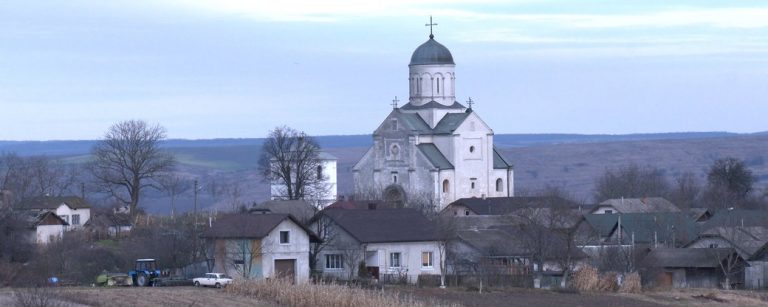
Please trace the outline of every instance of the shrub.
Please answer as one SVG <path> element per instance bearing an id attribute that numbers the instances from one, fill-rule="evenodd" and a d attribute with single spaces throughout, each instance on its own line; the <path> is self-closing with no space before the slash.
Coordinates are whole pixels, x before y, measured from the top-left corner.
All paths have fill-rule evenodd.
<path id="1" fill-rule="evenodd" d="M 574 288 L 581 291 L 589 291 L 596 290 L 599 282 L 599 275 L 597 269 L 589 265 L 585 265 L 574 272 L 571 281 L 573 289 Z"/>
<path id="2" fill-rule="evenodd" d="M 58 297 L 57 293 L 54 288 L 38 287 L 32 288 L 21 288 L 14 291 L 14 306 L 23 307 L 53 307 L 66 306 Z"/>
<path id="3" fill-rule="evenodd" d="M 619 284 L 618 286 L 617 278 L 618 274 L 615 272 L 608 272 L 603 274 L 601 278 L 599 279 L 596 290 L 601 291 L 606 291 L 613 292 L 619 289 Z"/>
<path id="4" fill-rule="evenodd" d="M 631 273 L 626 275 L 626 276 L 618 291 L 622 293 L 638 293 L 642 291 L 641 279 L 640 275 L 636 272 Z"/>

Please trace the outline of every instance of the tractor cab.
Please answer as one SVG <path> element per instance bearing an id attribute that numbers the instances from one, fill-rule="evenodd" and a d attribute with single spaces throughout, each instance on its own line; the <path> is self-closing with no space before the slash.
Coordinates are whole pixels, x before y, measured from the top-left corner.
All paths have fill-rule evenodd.
<path id="1" fill-rule="evenodd" d="M 156 279 L 161 276 L 161 271 L 157 269 L 157 267 L 155 259 L 137 259 L 135 263 L 134 270 L 130 271 L 129 274 L 130 275 L 134 285 L 139 286 L 149 286 L 154 285 Z"/>

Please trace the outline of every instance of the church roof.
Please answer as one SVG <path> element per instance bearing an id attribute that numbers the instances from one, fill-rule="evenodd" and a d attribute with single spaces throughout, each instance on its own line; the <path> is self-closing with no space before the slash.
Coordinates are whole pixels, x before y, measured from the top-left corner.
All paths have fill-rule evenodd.
<path id="1" fill-rule="evenodd" d="M 429 40 L 421 45 L 413 52 L 410 65 L 430 65 L 451 64 L 455 64 L 450 52 L 446 47 L 439 43 L 431 37 Z"/>
<path id="2" fill-rule="evenodd" d="M 494 145 L 493 150 L 493 165 L 494 169 L 507 169 L 513 166 L 511 165 L 513 164 L 508 163 L 504 158 L 498 151 L 496 147 Z"/>
<path id="3" fill-rule="evenodd" d="M 450 162 L 440 151 L 434 144 L 430 143 L 422 143 L 417 146 L 422 153 L 426 156 L 433 166 L 441 170 L 448 169 L 453 169 L 454 167 Z"/>
<path id="4" fill-rule="evenodd" d="M 427 134 L 432 133 L 432 130 L 426 122 L 416 113 L 405 113 L 401 112 L 399 117 L 403 122 L 404 125 L 408 127 L 411 131 L 415 131 L 421 133 Z"/>
<path id="5" fill-rule="evenodd" d="M 418 106 L 414 105 L 409 102 L 399 108 L 405 110 L 417 110 L 430 108 L 443 109 L 466 109 L 466 107 L 460 103 L 456 101 L 451 105 L 447 106 L 439 103 L 433 100 L 423 105 Z"/>
<path id="6" fill-rule="evenodd" d="M 433 134 L 452 134 L 461 124 L 468 117 L 470 113 L 466 112 L 460 113 L 449 113 L 444 116 L 438 123 L 433 130 Z"/>

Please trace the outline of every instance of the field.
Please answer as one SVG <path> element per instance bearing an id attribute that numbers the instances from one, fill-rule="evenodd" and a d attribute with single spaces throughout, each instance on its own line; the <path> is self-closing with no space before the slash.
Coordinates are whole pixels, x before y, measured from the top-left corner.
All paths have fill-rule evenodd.
<path id="1" fill-rule="evenodd" d="M 567 306 L 571 307 L 586 306 L 621 306 L 625 307 L 644 306 L 764 306 L 768 303 L 768 293 L 745 291 L 699 290 L 685 290 L 651 291 L 640 294 L 594 293 L 561 293 L 547 290 L 525 289 L 515 289 L 493 290 L 481 294 L 476 292 L 458 288 L 442 289 L 405 287 L 407 288 L 388 288 L 387 291 L 395 291 L 413 296 L 418 299 L 433 301 L 438 300 L 448 303 L 466 306 Z M 217 289 L 185 287 L 171 287 L 167 288 L 60 288 L 58 293 L 67 302 L 56 306 L 131 306 L 146 305 L 149 301 L 152 305 L 163 306 L 279 306 L 273 301 L 256 299 L 229 293 Z M 0 289 L 0 306 L 13 306 L 13 291 L 9 289 Z"/>

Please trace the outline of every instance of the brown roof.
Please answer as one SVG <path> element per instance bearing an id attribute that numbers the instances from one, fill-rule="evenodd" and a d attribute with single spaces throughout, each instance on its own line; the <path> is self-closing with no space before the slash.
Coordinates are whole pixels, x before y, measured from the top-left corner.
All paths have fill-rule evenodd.
<path id="1" fill-rule="evenodd" d="M 65 204 L 71 208 L 76 209 L 91 208 L 91 205 L 87 203 L 84 199 L 76 196 L 70 196 L 58 197 L 45 196 L 41 197 L 36 197 L 22 200 L 16 207 L 16 209 L 57 209 L 61 204 Z"/>
<path id="2" fill-rule="evenodd" d="M 577 203 L 558 197 L 498 197 L 476 198 L 463 198 L 455 201 L 442 211 L 448 211 L 454 206 L 465 206 L 474 213 L 478 215 L 503 215 L 512 213 L 525 208 L 539 208 L 549 206 L 566 206 L 575 209 L 586 206 L 590 207 L 593 205 L 586 205 Z"/>
<path id="3" fill-rule="evenodd" d="M 417 210 L 408 208 L 398 209 L 356 210 L 330 209 L 323 210 L 318 218 L 325 217 L 329 218 L 361 243 L 411 242 L 429 241 L 441 240 L 433 223 Z"/>
<path id="4" fill-rule="evenodd" d="M 302 228 L 310 237 L 313 242 L 317 239 L 315 235 L 292 216 L 288 214 L 232 214 L 220 217 L 213 223 L 212 227 L 203 232 L 201 237 L 206 238 L 253 238 L 258 239 L 266 236 L 284 220 L 290 220 L 294 223 Z"/>

